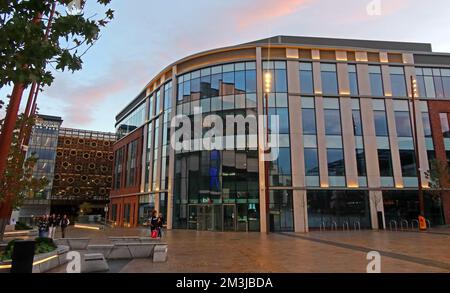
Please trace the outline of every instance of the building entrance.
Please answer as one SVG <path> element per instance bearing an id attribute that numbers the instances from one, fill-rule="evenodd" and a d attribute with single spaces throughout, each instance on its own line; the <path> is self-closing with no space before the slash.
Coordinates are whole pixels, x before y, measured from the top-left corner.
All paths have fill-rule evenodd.
<path id="1" fill-rule="evenodd" d="M 232 204 L 222 205 L 202 204 L 200 205 L 189 205 L 189 214 L 188 229 L 202 231 L 236 231 L 236 205 Z"/>

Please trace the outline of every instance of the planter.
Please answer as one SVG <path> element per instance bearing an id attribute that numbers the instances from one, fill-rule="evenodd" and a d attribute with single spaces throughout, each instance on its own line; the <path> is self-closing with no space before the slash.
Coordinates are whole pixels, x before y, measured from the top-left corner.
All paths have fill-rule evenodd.
<path id="1" fill-rule="evenodd" d="M 44 273 L 55 268 L 68 262 L 66 258 L 69 251 L 69 247 L 62 245 L 58 245 L 56 250 L 48 253 L 39 254 L 34 256 L 33 267 L 33 273 Z M 0 273 L 9 273 L 10 271 L 11 261 L 4 262 L 0 262 Z"/>

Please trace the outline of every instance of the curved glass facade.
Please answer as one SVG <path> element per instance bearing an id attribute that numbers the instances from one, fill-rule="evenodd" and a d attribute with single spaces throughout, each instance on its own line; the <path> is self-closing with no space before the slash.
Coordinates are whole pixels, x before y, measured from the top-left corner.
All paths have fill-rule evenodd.
<path id="1" fill-rule="evenodd" d="M 188 152 L 184 151 L 176 152 L 175 157 L 174 196 L 174 227 L 207 230 L 218 230 L 259 231 L 258 155 L 256 140 L 257 136 L 256 130 L 247 129 L 245 135 L 235 136 L 233 148 L 224 150 L 208 150 Z M 187 115 L 194 125 L 194 107 L 201 107 L 203 115 L 214 114 L 221 117 L 243 115 L 256 115 L 256 62 L 243 62 L 204 68 L 178 77 L 177 113 Z M 204 133 L 210 129 L 203 129 Z"/>

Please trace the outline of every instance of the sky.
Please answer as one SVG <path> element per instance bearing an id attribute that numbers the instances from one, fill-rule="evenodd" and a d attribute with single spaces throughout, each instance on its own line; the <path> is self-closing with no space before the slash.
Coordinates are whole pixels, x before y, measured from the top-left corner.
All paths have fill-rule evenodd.
<path id="1" fill-rule="evenodd" d="M 164 68 L 177 60 L 198 52 L 220 47 L 235 45 L 277 35 L 287 35 L 420 42 L 431 43 L 435 52 L 450 52 L 450 0 L 424 1 L 420 0 L 227 0 L 112 0 L 111 8 L 115 10 L 115 18 L 102 33 L 101 38 L 84 57 L 83 69 L 75 73 L 67 72 L 55 72 L 55 82 L 40 94 L 38 103 L 39 113 L 63 117 L 65 127 L 114 132 L 115 115 L 141 92 L 149 81 Z M 11 91 L 10 87 L 0 88 L 0 96 L 3 100 Z M 94 9 L 95 0 L 87 0 L 86 11 Z M 27 95 L 25 93 L 22 105 L 23 109 Z"/>

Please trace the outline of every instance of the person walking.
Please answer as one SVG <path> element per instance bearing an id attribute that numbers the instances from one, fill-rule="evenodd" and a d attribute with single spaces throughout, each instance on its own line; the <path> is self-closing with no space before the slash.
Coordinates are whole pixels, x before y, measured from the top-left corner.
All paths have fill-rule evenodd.
<path id="1" fill-rule="evenodd" d="M 70 225 L 70 221 L 65 213 L 63 217 L 61 220 L 60 224 L 61 228 L 62 238 L 65 238 L 65 232 L 66 228 Z"/>
<path id="2" fill-rule="evenodd" d="M 55 214 L 54 214 L 49 217 L 49 238 L 54 239 L 57 225 L 58 225 L 57 219 Z"/>
<path id="3" fill-rule="evenodd" d="M 156 238 L 158 236 L 157 232 L 158 226 L 158 222 L 157 211 L 155 210 L 153 210 L 152 213 L 150 220 L 151 236 L 151 238 Z"/>
<path id="4" fill-rule="evenodd" d="M 49 217 L 48 215 L 43 215 L 39 221 L 38 225 L 39 233 L 39 237 L 45 238 L 49 236 Z"/>
<path id="5" fill-rule="evenodd" d="M 158 238 L 162 238 L 162 231 L 164 223 L 164 218 L 162 213 L 159 213 L 159 215 L 157 219 Z"/>

